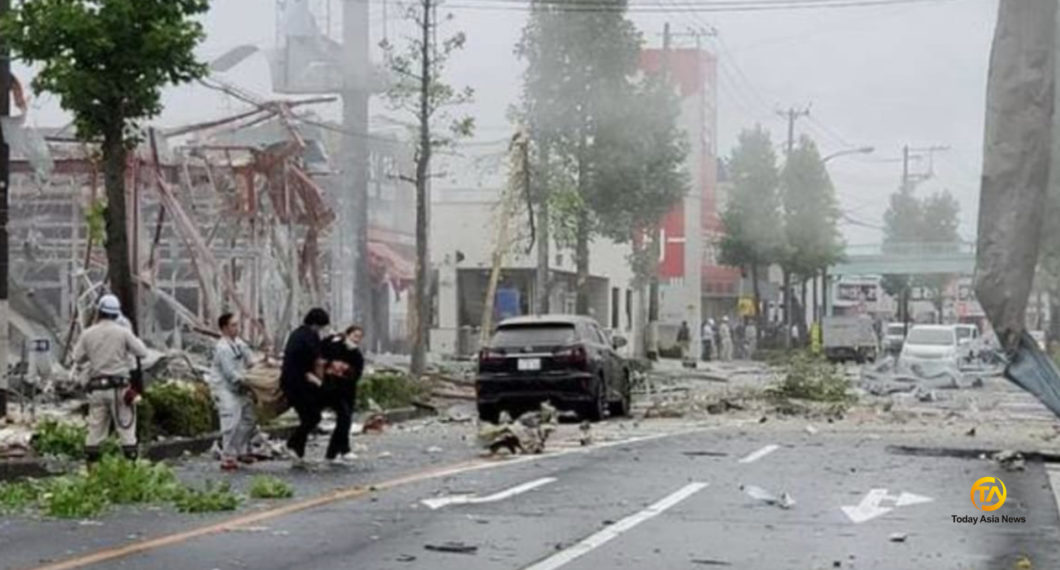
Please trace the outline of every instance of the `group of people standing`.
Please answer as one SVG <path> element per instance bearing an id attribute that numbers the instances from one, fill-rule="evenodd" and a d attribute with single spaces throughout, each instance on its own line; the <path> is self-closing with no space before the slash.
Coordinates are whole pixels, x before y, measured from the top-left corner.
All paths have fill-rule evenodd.
<path id="1" fill-rule="evenodd" d="M 757 331 L 754 322 L 740 323 L 733 327 L 728 316 L 724 316 L 718 324 L 712 317 L 702 324 L 702 359 L 706 361 L 714 360 L 725 361 L 748 358 L 755 352 L 757 344 Z"/>
<path id="2" fill-rule="evenodd" d="M 351 451 L 349 439 L 353 413 L 356 405 L 356 387 L 363 373 L 365 360 L 360 347 L 364 333 L 361 327 L 353 325 L 340 334 L 329 334 L 330 318 L 326 310 L 316 307 L 307 313 L 301 326 L 290 334 L 285 345 L 280 380 L 280 386 L 287 401 L 299 416 L 299 424 L 286 444 L 286 450 L 296 466 L 304 466 L 307 440 L 318 427 L 325 409 L 334 411 L 336 421 L 325 456 L 332 464 L 347 465 L 356 458 Z M 218 322 L 222 335 L 214 350 L 212 386 L 220 415 L 222 438 L 222 470 L 236 470 L 240 463 L 251 463 L 255 460 L 250 452 L 250 443 L 256 429 L 253 400 L 246 384 L 246 373 L 251 365 L 249 348 L 239 337 L 239 325 L 232 314 L 224 314 Z"/>
<path id="3" fill-rule="evenodd" d="M 356 401 L 357 385 L 364 371 L 365 359 L 360 347 L 365 332 L 358 325 L 350 326 L 342 334 L 329 334 L 330 318 L 325 309 L 313 308 L 305 317 L 301 326 L 291 333 L 286 342 L 280 380 L 282 392 L 299 417 L 299 425 L 285 446 L 295 465 L 304 465 L 307 438 L 317 429 L 325 409 L 333 410 L 337 421 L 324 457 L 335 464 L 347 464 L 356 458 L 351 452 L 349 437 Z M 90 467 L 100 460 L 102 444 L 114 428 L 126 457 L 137 459 L 136 404 L 144 390 L 139 360 L 149 357 L 147 349 L 123 315 L 119 300 L 114 295 L 104 295 L 98 303 L 96 322 L 82 333 L 73 351 L 74 374 L 81 382 L 89 403 L 86 457 Z M 247 381 L 249 372 L 254 365 L 250 348 L 240 335 L 239 321 L 232 313 L 225 313 L 217 322 L 221 335 L 214 348 L 209 385 L 218 410 L 221 432 L 221 469 L 231 471 L 255 461 L 251 443 L 262 435 L 256 421 L 253 395 Z"/>

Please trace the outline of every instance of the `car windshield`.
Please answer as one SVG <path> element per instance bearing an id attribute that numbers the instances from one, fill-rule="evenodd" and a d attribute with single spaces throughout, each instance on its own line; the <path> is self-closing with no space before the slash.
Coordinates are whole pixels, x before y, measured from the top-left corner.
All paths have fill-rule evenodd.
<path id="1" fill-rule="evenodd" d="M 495 334 L 490 345 L 495 348 L 506 348 L 536 346 L 555 346 L 569 344 L 576 339 L 574 324 L 551 323 L 547 324 L 519 325 L 502 327 Z"/>
<path id="2" fill-rule="evenodd" d="M 955 341 L 954 331 L 949 329 L 924 329 L 913 329 L 910 333 L 907 342 L 912 345 L 918 345 L 941 346 L 953 345 Z"/>
<path id="3" fill-rule="evenodd" d="M 956 332 L 958 340 L 963 340 L 971 338 L 973 333 L 971 327 L 957 327 Z"/>

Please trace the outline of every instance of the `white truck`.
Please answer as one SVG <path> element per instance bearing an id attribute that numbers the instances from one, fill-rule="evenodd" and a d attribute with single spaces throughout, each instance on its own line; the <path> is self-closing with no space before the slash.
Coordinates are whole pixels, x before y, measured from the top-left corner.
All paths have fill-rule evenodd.
<path id="1" fill-rule="evenodd" d="M 823 318 L 821 331 L 822 341 L 822 347 L 825 357 L 832 362 L 842 362 L 854 360 L 858 364 L 875 360 L 879 351 L 878 338 L 871 318 L 866 316 L 833 316 Z"/>

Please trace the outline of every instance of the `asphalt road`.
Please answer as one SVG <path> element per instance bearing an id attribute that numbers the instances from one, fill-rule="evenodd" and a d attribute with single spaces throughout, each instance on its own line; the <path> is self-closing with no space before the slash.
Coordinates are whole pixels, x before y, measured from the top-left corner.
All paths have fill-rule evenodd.
<path id="1" fill-rule="evenodd" d="M 107 520 L 102 527 L 75 528 L 77 523 L 6 521 L 0 528 L 0 560 L 5 568 L 33 567 L 44 560 L 60 560 L 191 529 L 193 534 L 141 545 L 142 550 L 98 562 L 93 568 L 196 569 L 389 568 L 474 569 L 706 568 L 779 569 L 856 568 L 866 569 L 1013 568 L 1020 556 L 1027 556 L 1035 568 L 1060 568 L 1060 515 L 1045 465 L 1029 464 L 1024 472 L 1006 472 L 988 460 L 899 455 L 888 451 L 886 440 L 823 429 L 814 435 L 800 430 L 757 430 L 752 426 L 731 426 L 582 448 L 568 448 L 546 456 L 512 461 L 482 461 L 458 435 L 440 452 L 423 454 L 424 439 L 408 437 L 407 463 L 336 475 L 330 472 L 299 475 L 299 496 L 288 502 L 252 505 L 241 514 L 259 517 L 221 532 L 193 531 L 234 515 L 192 519 L 138 512 Z M 965 524 L 953 522 L 952 516 L 981 516 L 969 499 L 972 484 L 985 475 L 1003 478 L 1007 491 L 1006 505 L 991 514 L 1027 518 L 1024 524 Z M 776 495 L 788 493 L 796 502 L 789 510 L 749 497 L 740 487 L 758 486 Z M 376 490 L 352 490 L 343 497 L 310 506 L 299 503 L 335 488 L 375 484 Z M 458 496 L 456 503 L 429 508 L 423 501 Z M 427 547 L 464 546 L 471 552 L 437 552 Z M 47 524 L 56 525 L 54 534 L 40 532 Z"/>

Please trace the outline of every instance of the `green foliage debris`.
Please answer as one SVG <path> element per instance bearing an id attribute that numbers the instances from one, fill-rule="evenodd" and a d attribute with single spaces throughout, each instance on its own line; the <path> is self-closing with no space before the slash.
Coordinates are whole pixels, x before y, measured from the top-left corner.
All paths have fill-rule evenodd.
<path id="1" fill-rule="evenodd" d="M 406 375 L 392 372 L 378 372 L 373 374 L 366 375 L 360 382 L 357 389 L 357 411 L 369 411 L 369 400 L 374 401 L 384 409 L 392 409 L 406 407 L 426 393 L 426 386 Z"/>
<path id="2" fill-rule="evenodd" d="M 825 360 L 804 352 L 794 354 L 786 365 L 785 376 L 766 390 L 769 395 L 778 398 L 786 398 L 835 403 L 849 402 L 853 399 L 849 393 L 850 383 L 835 366 Z"/>
<path id="3" fill-rule="evenodd" d="M 192 437 L 209 433 L 218 429 L 218 419 L 217 412 L 207 386 L 201 383 L 175 380 L 152 384 L 146 391 L 138 411 L 138 433 L 141 441 L 154 441 L 158 436 L 177 437 Z"/>
<path id="4" fill-rule="evenodd" d="M 50 419 L 47 419 L 37 424 L 32 441 L 32 445 L 37 454 L 64 457 L 74 459 L 80 459 L 84 457 L 84 444 L 87 432 L 85 427 Z"/>
<path id="5" fill-rule="evenodd" d="M 284 499 L 293 497 L 294 491 L 293 487 L 285 481 L 273 476 L 257 476 L 252 479 L 249 495 L 253 498 L 258 499 Z"/>
<path id="6" fill-rule="evenodd" d="M 216 485 L 211 481 L 207 481 L 203 489 L 196 489 L 188 487 L 182 490 L 175 500 L 175 505 L 180 512 L 191 513 L 205 513 L 236 510 L 240 502 L 240 498 L 231 492 L 230 484 L 226 482 Z"/>

